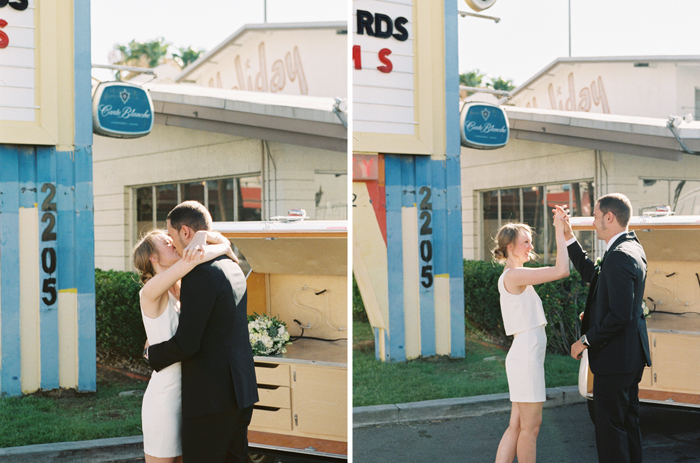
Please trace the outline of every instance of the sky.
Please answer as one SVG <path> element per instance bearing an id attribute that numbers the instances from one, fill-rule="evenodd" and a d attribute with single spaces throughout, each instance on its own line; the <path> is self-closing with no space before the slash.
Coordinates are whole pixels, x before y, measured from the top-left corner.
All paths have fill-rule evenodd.
<path id="1" fill-rule="evenodd" d="M 493 6 L 481 13 L 501 18 L 499 22 L 471 17 L 459 17 L 459 73 L 476 70 L 489 76 L 510 79 L 516 84 L 522 84 L 557 58 L 569 56 L 568 24 L 569 20 L 568 5 L 571 4 L 571 51 L 573 57 L 662 55 L 700 55 L 700 43 L 694 37 L 700 12 L 700 0 L 669 0 L 663 3 L 656 0 L 540 0 L 536 3 L 522 0 L 497 0 Z M 263 0 L 207 0 L 203 1 L 169 0 L 91 0 L 92 33 L 92 60 L 94 64 L 107 64 L 115 43 L 126 44 L 132 40 L 147 41 L 162 37 L 175 45 L 210 50 L 245 24 L 263 22 Z M 353 0 L 267 0 L 267 22 L 338 21 L 347 19 L 353 8 Z M 93 75 L 104 80 L 111 76 L 110 71 L 93 71 Z M 464 0 L 458 0 L 458 10 L 473 12 Z"/>
<path id="2" fill-rule="evenodd" d="M 91 43 L 93 64 L 110 64 L 109 56 L 115 44 L 128 44 L 132 39 L 142 42 L 163 38 L 177 47 L 189 47 L 209 51 L 246 24 L 259 24 L 264 22 L 264 0 L 118 0 L 91 0 Z M 343 21 L 347 19 L 349 6 L 346 0 L 267 0 L 267 22 Z M 112 72 L 107 70 L 93 70 L 93 75 L 101 80 L 111 80 Z"/>
<path id="3" fill-rule="evenodd" d="M 501 18 L 499 22 L 471 17 L 459 18 L 459 72 L 463 73 L 477 69 L 483 74 L 512 80 L 517 85 L 522 84 L 556 59 L 569 56 L 569 2 L 571 6 L 571 57 L 665 55 L 700 55 L 700 42 L 696 38 L 700 13 L 700 0 L 672 0 L 661 2 L 654 0 L 540 0 L 536 2 L 519 0 L 497 0 L 494 6 L 480 13 Z M 473 12 L 464 0 L 458 0 L 458 10 Z"/>

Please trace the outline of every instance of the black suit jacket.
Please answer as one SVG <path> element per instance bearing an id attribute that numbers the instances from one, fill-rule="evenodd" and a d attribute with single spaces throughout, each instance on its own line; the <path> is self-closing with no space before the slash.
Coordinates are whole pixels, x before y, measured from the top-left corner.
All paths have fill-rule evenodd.
<path id="1" fill-rule="evenodd" d="M 629 373 L 640 370 L 646 365 L 651 365 L 646 324 L 643 312 L 642 305 L 647 268 L 645 252 L 633 231 L 617 238 L 606 254 L 599 268 L 587 256 L 577 241 L 568 246 L 568 251 L 571 261 L 584 280 L 590 283 L 589 292 L 581 330 L 586 336 L 589 344 L 588 353 L 592 373 L 603 375 Z"/>
<path id="2" fill-rule="evenodd" d="M 184 418 L 191 418 L 208 414 L 227 412 L 236 407 L 240 409 L 253 405 L 258 399 L 254 362 L 250 344 L 247 323 L 247 297 L 245 276 L 238 265 L 224 255 L 209 262 L 198 265 L 182 279 L 181 292 L 181 310 L 178 329 L 172 339 L 149 347 L 149 364 L 157 371 L 177 362 L 182 362 L 182 405 Z"/>

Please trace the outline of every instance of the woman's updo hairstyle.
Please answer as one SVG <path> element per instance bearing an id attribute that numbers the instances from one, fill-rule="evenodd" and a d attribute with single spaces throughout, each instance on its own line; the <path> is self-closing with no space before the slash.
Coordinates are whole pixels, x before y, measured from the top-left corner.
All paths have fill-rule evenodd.
<path id="1" fill-rule="evenodd" d="M 494 240 L 495 246 L 492 250 L 493 259 L 500 263 L 504 263 L 508 257 L 507 247 L 512 243 L 514 243 L 520 234 L 526 232 L 532 236 L 533 232 L 530 226 L 523 223 L 507 223 L 498 230 L 496 237 Z M 531 251 L 529 256 L 534 259 L 538 256 L 535 253 Z"/>
<path id="2" fill-rule="evenodd" d="M 156 274 L 152 263 L 149 258 L 153 255 L 158 255 L 158 252 L 155 243 L 156 236 L 165 234 L 164 230 L 154 229 L 145 234 L 140 240 L 133 250 L 133 264 L 139 276 L 141 282 L 144 284 Z"/>

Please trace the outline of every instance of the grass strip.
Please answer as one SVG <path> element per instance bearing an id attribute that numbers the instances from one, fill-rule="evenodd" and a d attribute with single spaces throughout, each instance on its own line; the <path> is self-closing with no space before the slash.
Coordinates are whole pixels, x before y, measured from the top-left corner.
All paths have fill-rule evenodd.
<path id="1" fill-rule="evenodd" d="M 127 377 L 116 372 L 105 372 L 98 369 L 97 393 L 73 393 L 66 391 L 34 394 L 21 397 L 0 397 L 0 448 L 59 442 L 65 442 L 141 435 L 141 411 L 142 395 L 119 396 L 120 392 L 134 390 L 143 391 L 148 386 L 146 382 Z"/>
<path id="2" fill-rule="evenodd" d="M 509 392 L 505 370 L 505 358 L 507 353 L 503 348 L 474 339 L 466 338 L 466 354 L 464 359 L 455 359 L 439 356 L 417 359 L 401 363 L 383 363 L 375 359 L 372 330 L 367 323 L 355 322 L 353 326 L 353 407 L 387 404 L 394 404 L 439 399 L 473 396 Z M 547 387 L 569 386 L 577 384 L 579 363 L 569 357 L 555 354 L 547 353 L 545 361 L 545 379 Z"/>

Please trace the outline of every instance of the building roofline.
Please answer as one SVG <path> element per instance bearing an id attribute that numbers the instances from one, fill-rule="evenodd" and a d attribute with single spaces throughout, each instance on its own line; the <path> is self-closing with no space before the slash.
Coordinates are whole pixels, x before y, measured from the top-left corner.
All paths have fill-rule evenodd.
<path id="1" fill-rule="evenodd" d="M 210 88 L 191 85 L 171 85 L 163 84 L 150 86 L 149 89 L 154 105 L 155 122 L 159 124 L 249 137 L 335 151 L 346 152 L 347 142 L 347 130 L 334 112 L 336 100 L 332 98 L 276 94 Z"/>
<path id="2" fill-rule="evenodd" d="M 541 70 L 525 82 L 514 89 L 511 93 L 511 98 L 515 96 L 553 68 L 560 64 L 590 63 L 595 62 L 599 63 L 632 62 L 696 62 L 700 65 L 700 55 L 643 55 L 639 56 L 609 56 L 587 57 L 560 57 L 551 62 Z"/>
<path id="3" fill-rule="evenodd" d="M 666 119 L 592 113 L 588 113 L 508 106 L 504 108 L 508 116 L 511 138 L 540 142 L 637 155 L 679 161 L 684 153 L 675 137 L 668 127 Z M 680 137 L 688 148 L 693 151 L 700 151 L 700 122 L 684 123 L 676 129 Z"/>
<path id="4" fill-rule="evenodd" d="M 330 21 L 326 22 L 309 22 L 279 23 L 245 24 L 211 50 L 207 52 L 183 70 L 175 79 L 176 82 L 180 82 L 206 62 L 210 58 L 214 56 L 227 46 L 232 41 L 250 31 L 263 30 L 282 30 L 305 29 L 330 29 L 347 28 L 349 24 L 345 21 Z"/>

